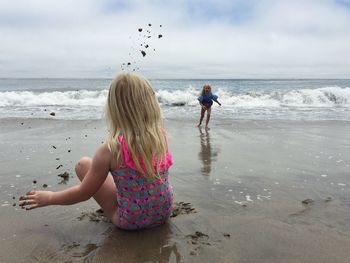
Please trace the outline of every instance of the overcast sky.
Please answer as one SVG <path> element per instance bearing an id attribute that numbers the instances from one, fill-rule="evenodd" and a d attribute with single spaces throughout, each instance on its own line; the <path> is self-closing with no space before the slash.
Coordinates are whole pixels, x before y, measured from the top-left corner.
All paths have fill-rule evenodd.
<path id="1" fill-rule="evenodd" d="M 150 78 L 350 78 L 350 0 L 171 0 L 43 0 L 0 0 L 0 77 L 112 77 L 121 70 L 122 63 L 132 63 L 129 69 L 138 68 L 138 72 Z M 142 57 L 141 50 L 146 51 L 146 55 Z M 143 29 L 142 33 L 137 32 L 139 28 Z M 157 38 L 160 33 L 163 37 Z"/>

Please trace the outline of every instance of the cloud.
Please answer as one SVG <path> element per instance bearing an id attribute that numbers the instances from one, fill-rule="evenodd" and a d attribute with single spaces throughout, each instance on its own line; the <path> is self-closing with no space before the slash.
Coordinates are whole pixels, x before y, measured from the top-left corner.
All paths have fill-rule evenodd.
<path id="1" fill-rule="evenodd" d="M 276 0 L 241 0 L 173 1 L 167 0 L 121 1 L 106 0 L 44 1 L 35 0 L 21 1 L 17 0 L 7 1 L 0 0 L 0 37 L 2 41 L 0 48 L 0 77 L 113 77 L 120 69 L 121 64 L 130 61 L 136 63 L 140 73 L 152 78 L 204 78 L 317 77 L 321 78 L 334 77 L 350 77 L 350 9 L 347 1 L 315 0 L 296 1 Z M 153 35 L 147 42 L 154 49 L 147 49 L 147 55 L 143 58 L 140 51 L 143 38 L 137 30 L 139 27 L 148 28 L 148 23 L 152 23 L 151 31 Z M 165 35 L 160 39 L 156 38 L 158 33 Z"/>

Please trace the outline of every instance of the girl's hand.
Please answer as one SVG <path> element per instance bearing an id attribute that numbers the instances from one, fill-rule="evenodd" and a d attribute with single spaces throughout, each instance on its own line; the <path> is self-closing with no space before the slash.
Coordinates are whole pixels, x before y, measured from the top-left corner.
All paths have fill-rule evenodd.
<path id="1" fill-rule="evenodd" d="M 48 191 L 31 191 L 27 193 L 26 194 L 26 195 L 20 197 L 20 201 L 19 205 L 23 207 L 27 210 L 36 209 L 34 208 L 42 207 L 46 206 L 50 204 L 50 200 L 53 193 L 54 192 Z"/>
<path id="2" fill-rule="evenodd" d="M 203 104 L 202 106 L 202 109 L 205 110 L 206 110 L 206 108 Z"/>

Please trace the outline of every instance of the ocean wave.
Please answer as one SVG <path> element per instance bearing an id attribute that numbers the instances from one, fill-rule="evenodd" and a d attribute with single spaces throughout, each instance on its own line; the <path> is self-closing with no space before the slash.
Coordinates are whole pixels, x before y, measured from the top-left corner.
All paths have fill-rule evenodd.
<path id="1" fill-rule="evenodd" d="M 0 92 L 0 107 L 13 106 L 79 106 L 100 106 L 104 104 L 106 100 L 108 94 L 108 90 L 91 91 L 85 90 L 79 90 L 75 91 L 60 91 L 44 92 L 20 91 L 12 91 Z"/>
<path id="2" fill-rule="evenodd" d="M 217 94 L 221 103 L 226 106 L 241 108 L 267 108 L 294 107 L 298 108 L 311 107 L 350 107 L 350 88 L 332 87 L 323 87 L 325 88 L 311 89 L 303 89 L 287 91 L 257 92 L 254 91 L 242 93 L 229 92 L 222 89 L 217 90 L 216 94 Z M 172 91 L 174 92 L 164 91 L 158 92 L 160 102 L 168 106 L 186 106 L 184 105 L 192 106 L 198 104 L 197 98 L 199 94 L 190 88 L 189 90 L 183 91 Z"/>
<path id="3" fill-rule="evenodd" d="M 350 107 L 350 88 L 332 87 L 326 87 L 314 89 L 304 89 L 285 91 L 259 92 L 253 92 L 237 93 L 220 89 L 215 92 L 219 97 L 219 101 L 224 105 L 228 107 L 247 108 L 266 108 L 295 107 L 299 108 L 310 107 Z M 105 103 L 108 95 L 108 90 L 79 90 L 75 91 L 53 91 L 49 92 L 13 91 L 0 92 L 0 107 L 26 107 L 65 106 L 69 107 L 86 106 L 102 107 Z M 191 88 L 183 90 L 157 90 L 156 95 L 161 105 L 168 106 L 194 106 L 198 104 L 197 98 L 199 94 L 198 90 Z"/>

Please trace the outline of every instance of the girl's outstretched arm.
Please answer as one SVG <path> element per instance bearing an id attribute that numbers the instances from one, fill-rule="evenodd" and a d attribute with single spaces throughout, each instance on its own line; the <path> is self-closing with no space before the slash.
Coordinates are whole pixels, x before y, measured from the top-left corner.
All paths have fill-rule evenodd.
<path id="1" fill-rule="evenodd" d="M 221 103 L 217 100 L 213 100 L 220 105 L 221 107 Z"/>
<path id="2" fill-rule="evenodd" d="M 20 205 L 26 207 L 28 210 L 40 207 L 51 205 L 70 205 L 87 200 L 95 194 L 104 182 L 109 172 L 111 164 L 111 154 L 108 148 L 107 144 L 101 145 L 93 158 L 91 167 L 80 184 L 59 192 L 43 191 L 30 191 L 24 196 L 20 197 Z"/>

